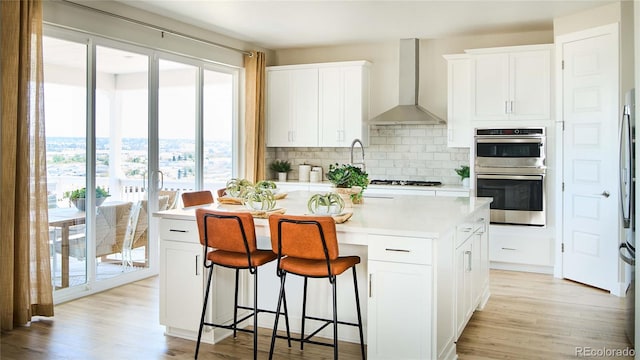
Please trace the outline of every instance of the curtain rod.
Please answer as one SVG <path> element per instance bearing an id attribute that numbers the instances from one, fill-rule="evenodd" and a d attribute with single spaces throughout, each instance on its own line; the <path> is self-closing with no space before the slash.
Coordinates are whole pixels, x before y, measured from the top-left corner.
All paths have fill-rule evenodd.
<path id="1" fill-rule="evenodd" d="M 189 35 L 169 29 L 120 15 L 71 1 L 67 0 L 58 0 L 64 3 L 109 16 L 131 23 L 161 32 L 163 38 L 165 33 L 173 35 L 182 38 L 229 50 L 230 50 L 244 54 L 244 55 L 253 56 L 252 52 L 236 48 Z"/>

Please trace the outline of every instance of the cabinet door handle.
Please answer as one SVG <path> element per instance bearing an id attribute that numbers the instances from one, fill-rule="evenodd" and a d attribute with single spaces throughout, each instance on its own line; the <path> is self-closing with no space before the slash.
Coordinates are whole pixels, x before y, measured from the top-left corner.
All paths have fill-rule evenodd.
<path id="1" fill-rule="evenodd" d="M 516 251 L 517 249 L 514 248 L 502 247 L 502 250 Z"/>
<path id="2" fill-rule="evenodd" d="M 369 298 L 373 297 L 372 296 L 372 274 L 369 274 Z"/>
<path id="3" fill-rule="evenodd" d="M 170 232 L 186 233 L 188 233 L 188 230 L 173 229 L 169 229 Z"/>
<path id="4" fill-rule="evenodd" d="M 412 250 L 401 249 L 389 248 L 385 248 L 385 251 L 399 252 L 410 253 L 411 251 Z"/>
<path id="5" fill-rule="evenodd" d="M 505 106 L 504 110 L 505 114 L 508 114 L 509 113 L 508 106 L 508 101 L 505 101 Z"/>
<path id="6" fill-rule="evenodd" d="M 468 256 L 467 261 L 467 267 L 466 271 L 469 272 L 473 271 L 472 270 L 472 263 L 471 258 L 472 260 L 472 255 L 471 251 L 468 250 L 463 253 L 467 256 Z"/>
<path id="7" fill-rule="evenodd" d="M 195 275 L 198 276 L 200 275 L 199 270 L 199 255 L 196 255 L 195 258 Z"/>
<path id="8" fill-rule="evenodd" d="M 514 102 L 512 99 L 510 102 L 510 113 L 514 113 Z"/>

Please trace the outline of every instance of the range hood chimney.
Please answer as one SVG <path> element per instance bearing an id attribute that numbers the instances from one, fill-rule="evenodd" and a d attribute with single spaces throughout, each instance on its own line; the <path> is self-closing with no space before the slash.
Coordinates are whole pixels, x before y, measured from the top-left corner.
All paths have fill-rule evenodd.
<path id="1" fill-rule="evenodd" d="M 415 125 L 426 124 L 430 125 L 445 124 L 444 120 L 427 110 L 418 104 L 419 78 L 419 39 L 400 39 L 399 58 L 399 105 L 388 110 L 379 115 L 374 118 L 369 120 L 369 125 L 396 125 L 400 124 Z"/>

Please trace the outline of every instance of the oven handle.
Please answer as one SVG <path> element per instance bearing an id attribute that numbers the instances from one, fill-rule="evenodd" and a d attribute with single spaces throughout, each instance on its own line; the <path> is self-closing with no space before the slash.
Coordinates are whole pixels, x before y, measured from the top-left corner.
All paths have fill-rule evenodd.
<path id="1" fill-rule="evenodd" d="M 539 137 L 535 138 L 519 138 L 515 137 L 503 138 L 486 138 L 476 137 L 476 143 L 539 143 L 541 147 L 545 140 Z"/>
<path id="2" fill-rule="evenodd" d="M 480 174 L 476 175 L 478 179 L 495 179 L 516 180 L 542 180 L 544 176 L 545 175 L 489 175 Z"/>

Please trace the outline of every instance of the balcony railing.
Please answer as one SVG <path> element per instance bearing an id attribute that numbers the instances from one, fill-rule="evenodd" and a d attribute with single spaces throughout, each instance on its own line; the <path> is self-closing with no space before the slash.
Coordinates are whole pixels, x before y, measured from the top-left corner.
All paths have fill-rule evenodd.
<path id="1" fill-rule="evenodd" d="M 96 185 L 104 188 L 109 192 L 111 201 L 129 201 L 133 202 L 147 198 L 147 190 L 143 184 L 143 180 L 139 179 L 124 179 L 102 178 L 96 178 Z M 64 197 L 64 193 L 80 188 L 85 187 L 85 177 L 79 176 L 48 176 L 49 207 L 71 207 L 70 200 Z M 193 181 L 190 180 L 178 181 L 164 181 L 162 190 L 183 192 L 195 190 L 193 186 Z M 211 190 L 215 194 L 215 190 L 225 187 L 225 182 L 210 182 L 205 184 L 203 188 Z"/>

